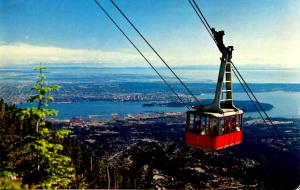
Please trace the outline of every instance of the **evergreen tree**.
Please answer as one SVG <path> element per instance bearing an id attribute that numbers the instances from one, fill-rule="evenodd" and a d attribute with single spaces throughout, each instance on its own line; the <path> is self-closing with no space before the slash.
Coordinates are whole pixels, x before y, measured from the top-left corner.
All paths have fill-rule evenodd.
<path id="1" fill-rule="evenodd" d="M 64 145 L 64 149 L 65 155 L 67 155 L 71 157 L 73 165 L 74 165 L 75 169 L 75 180 L 72 184 L 71 188 L 80 189 L 86 188 L 88 184 L 87 181 L 87 177 L 86 172 L 87 168 L 85 160 L 84 161 L 83 156 L 85 153 L 83 150 L 83 149 L 80 144 L 75 138 L 68 136 L 65 140 Z"/>
<path id="2" fill-rule="evenodd" d="M 19 149 L 15 148 L 16 147 L 16 143 L 20 141 L 20 137 L 18 131 L 19 127 L 18 127 L 20 123 L 16 116 L 18 109 L 14 106 L 9 105 L 5 104 L 3 99 L 1 99 L 0 102 L 0 156 L 0 173 L 11 173 L 15 167 L 16 165 L 17 156 L 20 152 Z"/>
<path id="3" fill-rule="evenodd" d="M 74 179 L 75 177 L 74 168 L 69 157 L 62 154 L 63 150 L 63 146 L 62 144 L 64 139 L 70 132 L 69 130 L 53 129 L 51 125 L 45 120 L 46 117 L 56 115 L 59 111 L 51 109 L 47 109 L 48 105 L 48 102 L 53 101 L 53 98 L 47 94 L 50 92 L 61 88 L 57 85 L 48 86 L 47 82 L 45 81 L 46 77 L 43 71 L 47 69 L 41 65 L 34 69 L 39 71 L 39 78 L 36 84 L 31 88 L 37 93 L 30 97 L 29 101 L 37 104 L 37 107 L 27 108 L 21 109 L 19 116 L 22 121 L 29 122 L 31 125 L 30 131 L 23 139 L 23 147 L 24 152 L 23 157 L 23 161 L 20 165 L 21 170 L 20 171 L 23 175 L 23 183 L 32 185 L 33 184 L 40 188 L 68 188 Z"/>

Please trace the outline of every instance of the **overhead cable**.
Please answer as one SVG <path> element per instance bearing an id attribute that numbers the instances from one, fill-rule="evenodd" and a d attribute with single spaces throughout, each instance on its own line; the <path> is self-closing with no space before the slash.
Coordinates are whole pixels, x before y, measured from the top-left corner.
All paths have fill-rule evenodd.
<path id="1" fill-rule="evenodd" d="M 201 105 L 201 103 L 190 90 L 185 84 L 178 76 L 173 70 L 166 62 L 161 56 L 154 48 L 144 36 L 136 27 L 125 14 L 113 0 L 110 0 L 111 2 L 115 7 L 122 15 L 134 29 L 147 44 L 152 50 L 159 58 L 164 64 L 172 73 L 184 87 L 193 98 Z"/>
<path id="2" fill-rule="evenodd" d="M 202 13 L 200 9 L 194 0 L 193 1 L 193 2 L 190 0 L 188 0 L 190 4 L 194 10 L 200 20 L 209 34 L 214 41 L 216 45 L 217 43 L 211 32 L 211 29 L 207 21 Z"/>
<path id="3" fill-rule="evenodd" d="M 257 112 L 258 112 L 260 116 L 263 120 L 265 125 L 268 127 L 268 124 L 264 117 L 262 115 L 257 106 L 252 98 L 249 94 L 244 85 L 241 81 L 241 80 L 235 71 L 236 70 L 232 70 L 234 74 L 238 80 L 240 84 L 250 100 L 251 100 L 251 102 L 255 108 Z"/>
<path id="4" fill-rule="evenodd" d="M 249 86 L 240 73 L 234 64 L 233 62 L 232 64 L 234 69 L 233 71 L 235 70 L 240 78 L 241 78 L 248 90 L 254 98 L 257 103 L 259 106 L 259 107 L 262 111 L 270 123 L 271 127 L 272 125 L 274 129 L 277 134 L 280 138 L 281 139 L 283 140 L 283 138 L 279 131 L 278 130 L 275 126 L 270 118 L 263 108 L 261 104 L 256 97 L 253 92 L 250 88 Z M 258 112 L 258 108 L 256 106 L 256 108 Z"/>
<path id="5" fill-rule="evenodd" d="M 240 77 L 244 83 L 246 87 L 246 88 L 242 85 L 242 83 L 238 77 L 237 77 L 244 90 L 247 94 L 251 101 L 253 101 L 251 98 L 250 97 L 246 89 L 247 88 L 251 94 L 254 98 L 259 107 L 266 117 L 278 136 L 282 141 L 287 149 L 291 152 L 292 152 L 291 148 L 289 146 L 285 141 L 283 137 L 280 133 L 279 131 L 273 123 L 272 121 L 266 112 L 261 105 L 261 104 L 256 97 L 238 70 L 232 62 L 231 62 L 234 68 L 234 69 L 237 73 L 237 74 L 234 72 L 235 75 Z M 212 35 L 210 30 L 208 30 L 208 28 L 211 29 L 206 19 L 196 2 L 193 0 L 193 5 L 191 1 L 192 0 L 189 0 L 189 2 L 198 16 L 204 26 L 216 44 L 217 46 L 216 40 Z M 254 105 L 256 110 L 264 121 L 266 124 L 265 119 L 257 107 L 253 102 Z M 200 16 L 199 14 L 200 12 Z"/>
<path id="6" fill-rule="evenodd" d="M 188 106 L 179 95 L 171 86 L 162 76 L 157 70 L 151 63 L 144 55 L 139 49 L 128 36 L 122 29 L 109 14 L 100 4 L 97 0 L 94 0 L 95 2 L 98 6 L 105 14 L 110 20 L 118 29 L 131 44 L 138 52 L 151 67 L 163 81 L 177 97 L 184 106 L 188 109 L 191 109 Z"/>
<path id="7" fill-rule="evenodd" d="M 294 155 L 293 151 L 292 150 L 283 137 L 268 115 L 263 108 L 260 102 L 259 102 L 254 94 L 246 82 L 243 78 L 242 76 L 232 62 L 233 67 L 234 65 L 234 69 L 233 71 L 235 75 L 239 81 L 239 82 L 248 96 L 249 98 L 252 102 L 256 110 L 259 114 L 260 116 L 263 120 L 267 127 L 270 126 L 271 126 L 276 133 L 279 138 L 285 147 L 286 148 L 297 158 L 297 155 Z M 255 104 L 252 99 L 249 95 L 248 91 L 247 91 L 248 89 L 250 93 L 254 98 L 256 102 L 259 106 L 261 110 L 264 114 L 269 122 L 269 126 L 268 124 L 258 108 Z M 241 78 L 247 88 L 247 89 L 244 87 L 239 77 Z M 236 71 L 238 74 L 238 75 L 234 72 Z"/>

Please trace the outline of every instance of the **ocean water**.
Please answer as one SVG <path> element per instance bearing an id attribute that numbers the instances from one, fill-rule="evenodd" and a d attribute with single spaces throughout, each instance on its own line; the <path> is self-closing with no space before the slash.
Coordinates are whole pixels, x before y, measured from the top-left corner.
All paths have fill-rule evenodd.
<path id="1" fill-rule="evenodd" d="M 122 82 L 155 82 L 160 80 L 150 68 L 104 68 L 92 66 L 85 67 L 81 66 L 50 66 L 46 73 L 48 81 L 52 83 L 68 83 L 75 86 L 81 83 L 85 83 L 100 84 L 109 82 L 111 84 Z M 149 112 L 184 112 L 187 110 L 183 107 L 175 107 L 177 108 L 156 106 L 152 107 L 143 107 L 142 104 L 150 102 L 122 102 L 100 101 L 95 101 L 91 102 L 76 102 L 68 104 L 51 104 L 50 107 L 59 110 L 59 114 L 58 118 L 67 119 L 71 117 L 78 116 L 85 118 L 109 118 L 111 114 L 117 113 L 121 115 L 134 114 Z M 263 92 L 257 92 L 255 93 L 259 101 L 272 104 L 275 107 L 267 113 L 272 117 L 300 118 L 300 90 L 288 91 L 282 91 L 270 88 Z M 256 83 L 263 84 L 295 84 L 300 86 L 300 72 L 296 69 L 272 69 L 266 70 L 266 68 L 257 69 L 242 68 L 240 71 L 248 83 L 254 84 L 254 89 Z M 37 73 L 30 67 L 22 67 L 14 68 L 7 67 L 0 68 L 0 95 L 5 93 L 1 85 L 13 85 L 17 83 L 34 83 L 37 77 Z M 186 82 L 211 83 L 215 83 L 218 73 L 218 67 L 202 66 L 197 67 L 182 67 L 174 68 L 174 71 Z M 176 80 L 168 70 L 161 68 L 157 68 L 161 73 L 165 77 L 167 81 L 172 82 Z M 237 92 L 233 94 L 235 100 L 248 100 L 246 93 Z M 203 93 L 200 98 L 205 99 L 213 98 L 213 94 L 209 93 Z M 249 117 L 259 117 L 258 113 L 245 113 Z M 20 107 L 29 106 L 26 104 L 20 105 Z M 146 84 L 143 88 L 147 88 Z"/>
<path id="2" fill-rule="evenodd" d="M 145 107 L 141 106 L 145 103 L 150 103 L 148 102 L 124 102 L 102 101 L 95 101 L 91 102 L 77 102 L 66 104 L 50 104 L 49 108 L 59 110 L 59 114 L 56 118 L 64 119 L 68 119 L 76 116 L 81 117 L 85 119 L 104 119 L 111 118 L 111 114 L 118 114 L 122 116 L 126 116 L 128 114 L 151 113 L 176 112 L 185 112 L 188 110 L 184 107 L 165 107 L 161 106 Z M 276 92 L 270 92 L 256 93 L 257 98 L 261 102 L 273 104 L 274 108 L 266 112 L 270 117 L 291 118 L 300 118 L 300 92 L 288 92 L 278 91 Z M 247 96 L 243 93 L 235 93 L 235 100 L 248 100 Z M 258 118 L 259 114 L 256 112 L 246 112 L 244 117 L 253 117 Z M 21 104 L 20 107 L 25 107 L 30 106 L 29 104 Z"/>
<path id="3" fill-rule="evenodd" d="M 77 102 L 66 104 L 51 104 L 48 108 L 59 110 L 59 114 L 56 118 L 64 119 L 68 119 L 72 117 L 78 116 L 87 119 L 101 119 L 110 118 L 112 114 L 118 114 L 122 116 L 126 116 L 128 114 L 151 113 L 176 112 L 185 112 L 188 110 L 184 107 L 165 107 L 161 106 L 145 107 L 141 106 L 146 102 L 123 102 L 101 101 L 95 101 L 93 102 Z M 266 112 L 270 117 L 291 118 L 300 118 L 300 92 L 292 92 L 290 93 L 278 91 L 279 92 L 274 92 L 258 93 L 256 94 L 259 101 L 272 104 L 274 108 Z M 235 98 L 238 100 L 248 100 L 244 93 L 237 93 Z M 246 112 L 244 117 L 259 117 L 259 114 L 256 112 Z M 25 107 L 30 106 L 29 104 L 23 104 L 19 107 Z"/>

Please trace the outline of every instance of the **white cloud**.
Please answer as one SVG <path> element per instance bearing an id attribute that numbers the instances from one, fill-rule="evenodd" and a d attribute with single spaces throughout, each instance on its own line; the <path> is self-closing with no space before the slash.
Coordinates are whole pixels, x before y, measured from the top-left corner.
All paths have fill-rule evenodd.
<path id="1" fill-rule="evenodd" d="M 18 65 L 43 63 L 52 64 L 73 63 L 94 64 L 116 66 L 147 66 L 147 64 L 143 58 L 137 52 L 132 49 L 126 49 L 115 52 L 111 52 L 99 50 L 75 49 L 69 49 L 57 47 L 41 46 L 33 45 L 22 43 L 16 44 L 0 44 L 0 66 L 11 65 Z M 173 66 L 196 65 L 207 65 L 208 63 L 218 61 L 218 55 L 208 51 L 203 51 L 201 55 L 193 55 L 193 52 L 182 52 L 178 54 L 170 52 L 160 52 L 162 56 L 169 65 Z M 149 61 L 155 66 L 165 66 L 154 53 L 143 52 Z"/>
<path id="2" fill-rule="evenodd" d="M 108 66 L 147 66 L 147 64 L 137 52 L 131 49 L 123 50 L 116 52 L 111 52 L 99 50 L 75 49 L 69 49 L 57 47 L 41 46 L 20 43 L 18 44 L 0 44 L 0 66 L 11 65 L 18 65 L 43 63 L 52 64 L 72 63 L 91 64 L 96 64 Z M 293 38 L 293 40 L 277 40 L 276 43 L 272 40 L 264 40 L 263 43 L 258 40 L 256 42 L 252 42 L 245 40 L 242 43 L 237 39 L 234 54 L 233 61 L 240 65 L 255 64 L 261 64 L 267 66 L 278 66 L 283 68 L 292 67 L 299 68 L 298 62 L 298 49 L 300 42 L 299 38 Z M 219 64 L 219 60 L 220 54 L 216 48 L 212 49 L 208 48 L 209 49 L 204 49 L 199 53 L 190 51 L 175 53 L 171 51 L 167 52 L 161 52 L 162 57 L 165 59 L 170 66 L 198 65 Z M 153 65 L 158 66 L 164 66 L 153 53 L 145 53 L 146 57 L 150 60 Z"/>
<path id="3" fill-rule="evenodd" d="M 16 64 L 34 64 L 42 62 L 43 63 L 93 63 L 105 64 L 109 63 L 114 64 L 118 63 L 119 64 L 125 63 L 129 64 L 133 64 L 141 60 L 140 56 L 137 53 L 133 52 L 124 51 L 120 52 L 107 52 L 99 50 L 73 49 L 68 49 L 57 47 L 38 46 L 21 43 L 20 44 L 16 44 L 0 45 L 0 66 Z"/>

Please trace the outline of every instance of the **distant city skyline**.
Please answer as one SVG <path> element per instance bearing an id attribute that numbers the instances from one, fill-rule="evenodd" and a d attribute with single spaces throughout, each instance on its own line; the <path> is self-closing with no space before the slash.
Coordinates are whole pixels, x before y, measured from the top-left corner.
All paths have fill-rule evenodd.
<path id="1" fill-rule="evenodd" d="M 14 0 L 10 1 L 0 0 L 0 66 L 11 65 L 34 64 L 41 62 L 48 64 L 78 63 L 85 64 L 96 64 L 106 66 L 146 66 L 145 62 L 130 44 L 100 10 L 93 0 Z M 300 1 L 288 0 L 223 0 L 196 0 L 211 26 L 219 30 L 226 30 L 224 40 L 226 45 L 233 45 L 235 49 L 233 57 L 233 61 L 241 65 L 253 64 L 286 68 L 299 68 L 298 54 L 300 41 Z M 122 0 L 115 1 L 171 66 L 202 65 L 219 64 L 220 54 L 189 4 L 188 0 Z M 153 62 L 157 66 L 163 66 L 137 34 L 130 27 L 108 0 L 98 0 L 109 12 L 143 51 Z"/>

